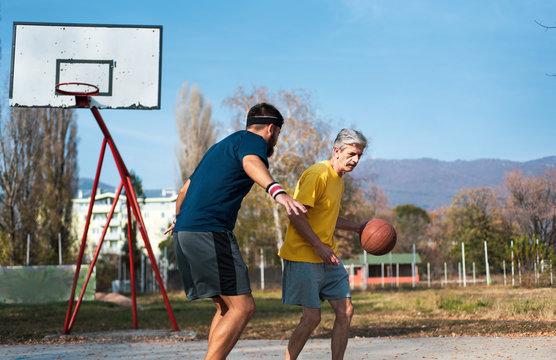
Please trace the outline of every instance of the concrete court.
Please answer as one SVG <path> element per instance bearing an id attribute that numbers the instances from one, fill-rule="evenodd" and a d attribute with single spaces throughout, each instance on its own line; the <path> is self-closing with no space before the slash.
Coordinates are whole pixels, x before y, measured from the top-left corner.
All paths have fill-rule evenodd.
<path id="1" fill-rule="evenodd" d="M 345 359 L 489 359 L 524 359 L 528 360 L 539 359 L 556 359 L 556 337 L 446 337 L 442 338 L 354 338 L 349 340 Z M 39 359 L 43 360 L 80 359 L 142 359 L 153 360 L 176 359 L 202 359 L 207 349 L 207 341 L 152 341 L 113 343 L 115 342 L 96 343 L 90 342 L 78 344 L 41 344 L 0 346 L 0 359 Z M 240 340 L 228 358 L 229 360 L 250 359 L 266 360 L 283 358 L 287 342 L 283 340 Z M 299 359 L 330 359 L 330 339 L 312 339 L 306 345 Z"/>

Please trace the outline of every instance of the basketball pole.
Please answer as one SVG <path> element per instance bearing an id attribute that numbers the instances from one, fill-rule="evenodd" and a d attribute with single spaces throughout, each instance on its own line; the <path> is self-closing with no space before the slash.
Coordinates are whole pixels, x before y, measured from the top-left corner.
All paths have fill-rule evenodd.
<path id="1" fill-rule="evenodd" d="M 75 296 L 76 285 L 78 280 L 80 269 L 82 263 L 90 221 L 95 200 L 97 190 L 103 161 L 106 147 L 107 139 L 104 138 L 98 163 L 89 204 L 88 211 L 78 257 L 69 301 L 64 325 L 63 334 L 69 334 L 71 330 L 69 326 L 72 313 L 73 304 Z M 78 308 L 76 308 L 77 313 Z"/>
<path id="2" fill-rule="evenodd" d="M 130 270 L 132 290 L 133 316 L 134 328 L 137 328 L 137 318 L 134 273 L 133 262 L 131 232 L 131 211 L 135 218 L 151 263 L 153 270 L 166 306 L 173 331 L 178 331 L 179 329 L 162 281 L 153 251 L 152 250 L 135 192 L 131 180 L 130 174 L 97 108 L 93 106 L 90 109 L 104 136 L 101 153 L 93 186 L 86 223 L 78 257 L 78 261 L 72 287 L 71 295 L 69 301 L 63 333 L 69 334 L 74 322 L 92 270 L 110 220 L 112 211 L 105 226 L 105 230 L 99 243 L 85 283 L 81 291 L 76 307 L 70 321 L 70 315 L 72 310 L 76 286 L 83 257 L 88 229 L 93 208 L 100 175 L 106 144 L 110 146 L 111 151 L 122 181 L 119 191 L 123 185 L 127 196 L 126 203 L 128 214 L 128 234 L 130 258 Z M 78 107 L 88 107 L 89 103 L 88 100 L 86 103 L 80 102 Z M 114 207 L 118 199 L 115 199 L 113 205 Z"/>
<path id="3" fill-rule="evenodd" d="M 102 233 L 94 255 L 92 260 L 85 280 L 76 304 L 75 310 L 72 315 L 67 326 L 64 330 L 64 333 L 70 333 L 73 326 L 84 295 L 94 267 L 96 264 L 100 251 L 102 245 L 111 220 L 118 200 L 123 186 L 123 181 L 119 186 L 116 192 L 114 201 L 112 205 L 111 209 L 109 213 Z M 134 324 L 136 329 L 136 320 L 134 317 Z M 68 311 L 72 309 L 69 307 Z"/>

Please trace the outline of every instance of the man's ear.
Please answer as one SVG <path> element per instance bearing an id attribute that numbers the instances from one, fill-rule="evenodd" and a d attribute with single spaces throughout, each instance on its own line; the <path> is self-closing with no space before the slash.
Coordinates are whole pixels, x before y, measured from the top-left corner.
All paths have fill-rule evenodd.
<path id="1" fill-rule="evenodd" d="M 277 125 L 270 123 L 267 127 L 267 129 L 266 129 L 269 136 L 272 136 L 274 131 L 273 132 L 273 128 Z"/>

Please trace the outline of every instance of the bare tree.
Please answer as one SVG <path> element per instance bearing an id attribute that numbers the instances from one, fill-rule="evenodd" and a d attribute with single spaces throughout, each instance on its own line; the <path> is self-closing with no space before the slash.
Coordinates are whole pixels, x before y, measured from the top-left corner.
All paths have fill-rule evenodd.
<path id="1" fill-rule="evenodd" d="M 452 241 L 448 236 L 450 224 L 447 214 L 451 208 L 448 207 L 443 207 L 428 213 L 431 221 L 426 234 L 428 243 L 426 247 L 419 249 L 419 254 L 423 256 L 423 260 L 431 263 L 432 267 L 432 273 L 436 276 L 440 276 L 443 263 L 452 246 Z"/>
<path id="2" fill-rule="evenodd" d="M 179 170 L 179 178 L 177 182 L 179 188 L 188 179 L 198 164 L 204 154 L 216 141 L 218 133 L 211 119 L 212 108 L 210 102 L 204 100 L 202 93 L 195 84 L 189 89 L 188 84 L 184 83 L 177 99 L 175 112 L 176 126 L 179 138 L 179 143 L 176 147 L 176 157 Z"/>
<path id="3" fill-rule="evenodd" d="M 556 26 L 548 26 L 536 20 L 535 19 L 535 23 L 536 23 L 540 26 L 547 30 L 551 29 L 555 29 L 556 27 Z"/>
<path id="4" fill-rule="evenodd" d="M 58 237 L 60 236 L 63 253 L 68 254 L 72 244 L 71 233 L 72 209 L 72 199 L 76 193 L 78 180 L 77 169 L 77 129 L 73 110 L 48 108 L 40 110 L 38 115 L 44 135 L 41 145 L 42 163 L 41 169 L 44 181 L 39 218 L 40 223 L 38 241 L 42 248 L 40 259 L 44 263 L 57 263 Z"/>
<path id="5" fill-rule="evenodd" d="M 556 29 L 556 26 L 549 26 L 542 23 L 536 20 L 535 19 L 535 23 L 541 27 L 545 29 L 545 31 L 551 30 L 552 29 Z M 546 73 L 547 76 L 556 77 L 556 74 L 554 73 Z"/>
<path id="6" fill-rule="evenodd" d="M 504 208 L 506 216 L 519 227 L 522 236 L 530 242 L 534 242 L 538 241 L 552 251 L 556 251 L 556 170 L 553 169 L 535 177 L 528 177 L 518 170 L 510 172 L 506 174 L 505 187 L 508 191 L 509 195 Z"/>
<path id="7" fill-rule="evenodd" d="M 0 185 L 2 192 L 0 199 L 0 220 L 1 242 L 0 259 L 3 264 L 15 265 L 24 263 L 27 238 L 28 234 L 36 234 L 37 226 L 37 217 L 43 192 L 42 186 L 41 157 L 43 133 L 41 126 L 37 121 L 38 113 L 42 110 L 14 108 L 7 114 L 3 113 L 0 119 Z"/>
<path id="8" fill-rule="evenodd" d="M 513 228 L 505 220 L 501 212 L 500 202 L 492 188 L 485 187 L 480 188 L 460 190 L 453 199 L 447 214 L 448 227 L 446 236 L 453 242 L 450 252 L 452 258 L 459 259 L 461 252 L 461 243 L 465 243 L 465 252 L 468 260 L 476 262 L 480 271 L 484 271 L 484 260 L 483 242 L 488 240 L 489 248 L 489 260 L 493 264 L 501 264 L 507 253 L 507 248 L 513 235 Z"/>
<path id="9" fill-rule="evenodd" d="M 310 93 L 303 91 L 281 91 L 276 94 L 271 93 L 268 88 L 254 86 L 250 92 L 240 86 L 232 96 L 224 100 L 224 104 L 230 107 L 234 113 L 232 126 L 237 130 L 244 129 L 246 115 L 249 109 L 258 102 L 270 102 L 278 108 L 284 117 L 285 121 L 275 153 L 271 159 L 269 169 L 277 181 L 292 195 L 295 188 L 297 181 L 305 169 L 316 162 L 327 159 L 331 150 L 330 127 L 318 118 L 315 110 L 312 106 Z M 238 217 L 237 229 L 238 239 L 243 246 L 254 250 L 260 247 L 268 247 L 277 249 L 281 247 L 287 223 L 286 214 L 281 211 L 279 205 L 272 202 L 262 189 L 257 187 L 244 199 L 242 208 Z"/>
<path id="10" fill-rule="evenodd" d="M 377 185 L 373 184 L 365 188 L 360 185 L 361 182 L 357 180 L 348 173 L 344 178 L 345 187 L 340 210 L 340 216 L 355 221 L 363 221 L 375 218 L 387 218 L 390 210 L 388 200 L 382 190 Z M 341 258 L 352 258 L 363 253 L 360 241 L 359 235 L 350 231 L 338 230 L 335 235 L 335 239 L 338 244 L 338 251 Z"/>

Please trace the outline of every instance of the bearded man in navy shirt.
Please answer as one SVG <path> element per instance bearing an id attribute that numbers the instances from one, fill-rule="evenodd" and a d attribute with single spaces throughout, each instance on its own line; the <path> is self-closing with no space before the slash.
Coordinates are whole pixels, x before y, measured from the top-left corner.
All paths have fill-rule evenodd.
<path id="1" fill-rule="evenodd" d="M 282 115 L 274 106 L 267 103 L 261 103 L 252 107 L 247 114 L 246 129 L 232 134 L 211 147 L 205 154 L 196 169 L 180 190 L 176 203 L 176 218 L 173 225 L 166 231 L 173 233 L 176 256 L 186 295 L 189 300 L 212 298 L 217 309 L 211 324 L 208 341 L 209 345 L 205 359 L 225 359 L 236 343 L 255 310 L 255 305 L 251 292 L 247 267 L 241 255 L 233 230 L 242 201 L 255 183 L 264 188 L 274 200 L 284 207 L 289 215 L 305 213 L 306 209 L 302 204 L 290 197 L 272 177 L 268 169 L 268 159 L 272 154 L 284 122 Z"/>

